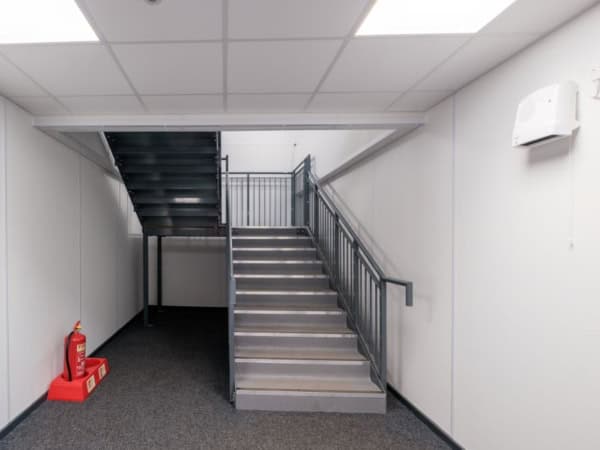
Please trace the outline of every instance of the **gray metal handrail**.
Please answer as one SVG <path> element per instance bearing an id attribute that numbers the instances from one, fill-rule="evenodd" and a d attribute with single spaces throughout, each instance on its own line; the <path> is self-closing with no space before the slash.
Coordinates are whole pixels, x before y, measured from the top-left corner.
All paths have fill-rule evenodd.
<path id="1" fill-rule="evenodd" d="M 292 183 L 297 189 L 294 204 L 296 224 L 306 225 L 317 246 L 320 256 L 345 309 L 350 323 L 357 333 L 359 345 L 372 364 L 374 376 L 382 390 L 387 390 L 387 332 L 386 328 L 387 312 L 387 284 L 393 284 L 405 286 L 406 306 L 413 306 L 413 282 L 387 277 L 356 233 L 352 226 L 327 193 L 323 190 L 311 169 L 310 154 L 292 173 Z"/>
<path id="2" fill-rule="evenodd" d="M 235 328 L 236 283 L 234 275 L 233 264 L 232 227 L 231 205 L 230 201 L 229 164 L 229 155 L 223 158 L 225 165 L 225 208 L 227 220 L 226 225 L 226 272 L 227 286 L 228 308 L 228 335 L 229 357 L 229 398 L 232 403 L 235 403 L 235 338 L 234 334 Z"/>

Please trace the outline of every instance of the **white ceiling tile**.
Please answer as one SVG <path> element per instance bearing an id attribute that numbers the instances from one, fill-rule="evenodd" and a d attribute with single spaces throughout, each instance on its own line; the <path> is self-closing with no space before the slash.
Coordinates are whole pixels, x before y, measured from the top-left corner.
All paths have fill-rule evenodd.
<path id="1" fill-rule="evenodd" d="M 70 113 L 61 104 L 51 97 L 14 97 L 12 100 L 26 110 L 32 114 L 41 116 L 48 115 L 64 115 Z"/>
<path id="2" fill-rule="evenodd" d="M 279 93 L 295 93 L 312 92 L 315 88 L 339 49 L 343 41 L 333 40 L 315 40 L 313 41 L 282 41 L 260 42 L 234 42 L 229 45 L 228 80 L 229 91 L 235 93 L 264 93 L 268 92 Z"/>
<path id="3" fill-rule="evenodd" d="M 438 103 L 445 98 L 452 94 L 452 91 L 409 91 L 401 96 L 390 108 L 390 111 L 421 112 L 426 111 Z"/>
<path id="4" fill-rule="evenodd" d="M 417 37 L 366 37 L 353 39 L 345 49 L 322 87 L 323 91 L 351 91 L 405 91 L 454 52 L 468 39 L 464 36 L 419 36 Z"/>
<path id="5" fill-rule="evenodd" d="M 135 96 L 78 96 L 74 97 L 60 97 L 59 99 L 72 113 L 79 114 L 139 114 L 144 113 L 143 107 L 139 101 Z"/>
<path id="6" fill-rule="evenodd" d="M 128 76 L 139 93 L 148 95 L 191 94 L 209 94 L 222 92 L 223 85 L 222 72 L 222 45 L 218 43 L 174 43 L 170 44 L 122 44 L 113 46 L 114 51 Z"/>
<path id="7" fill-rule="evenodd" d="M 235 112 L 302 112 L 310 97 L 310 94 L 271 94 L 267 95 L 255 94 L 232 94 L 228 96 L 228 112 Z"/>
<path id="8" fill-rule="evenodd" d="M 4 95 L 9 97 L 18 96 L 43 96 L 47 94 L 29 78 L 2 57 L 0 55 L 0 95 Z"/>
<path id="9" fill-rule="evenodd" d="M 180 95 L 178 96 L 145 96 L 141 98 L 151 113 L 156 114 L 196 114 L 218 112 L 223 112 L 223 95 Z"/>
<path id="10" fill-rule="evenodd" d="M 100 31 L 108 41 L 162 41 L 222 39 L 222 0 L 168 0 L 152 5 L 143 0 L 84 0 L 87 8 Z"/>
<path id="11" fill-rule="evenodd" d="M 597 0 L 517 0 L 502 13 L 483 29 L 480 33 L 533 33 L 537 34 L 546 33 L 552 30 L 561 24 L 572 18 L 597 2 Z"/>
<path id="12" fill-rule="evenodd" d="M 477 36 L 462 48 L 446 62 L 417 85 L 416 90 L 456 90 L 491 69 L 535 40 L 539 36 L 526 34 L 516 34 L 501 36 Z"/>
<path id="13" fill-rule="evenodd" d="M 109 95 L 132 94 L 130 87 L 107 50 L 102 44 L 54 44 L 52 45 L 22 45 L 4 46 L 0 48 L 0 52 L 4 53 L 9 59 L 51 93 L 57 96 L 82 95 Z"/>
<path id="14" fill-rule="evenodd" d="M 308 109 L 311 112 L 374 112 L 383 111 L 398 97 L 400 93 L 320 93 L 316 95 Z"/>
<path id="15" fill-rule="evenodd" d="M 292 38 L 345 37 L 356 23 L 367 4 L 366 0 L 252 0 L 229 0 L 229 37 L 234 39 L 261 38 Z"/>

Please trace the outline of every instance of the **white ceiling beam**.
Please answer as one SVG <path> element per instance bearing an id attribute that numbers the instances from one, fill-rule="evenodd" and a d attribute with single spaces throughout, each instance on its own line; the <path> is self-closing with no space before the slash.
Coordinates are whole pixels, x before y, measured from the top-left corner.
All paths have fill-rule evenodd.
<path id="1" fill-rule="evenodd" d="M 420 126 L 426 123 L 425 113 L 399 113 L 342 114 L 316 113 L 278 114 L 214 114 L 192 115 L 139 115 L 85 116 L 80 115 L 66 116 L 38 116 L 33 118 L 33 125 L 39 129 L 71 132 L 96 131 L 235 131 L 290 129 L 316 130 L 329 129 L 394 129 L 408 125 Z"/>

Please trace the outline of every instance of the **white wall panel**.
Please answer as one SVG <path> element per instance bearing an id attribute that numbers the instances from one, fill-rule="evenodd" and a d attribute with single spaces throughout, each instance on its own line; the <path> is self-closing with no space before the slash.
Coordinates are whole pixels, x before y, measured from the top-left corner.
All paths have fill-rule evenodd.
<path id="1" fill-rule="evenodd" d="M 7 254 L 6 223 L 7 219 L 6 202 L 6 133 L 5 101 L 0 96 L 0 429 L 8 423 L 9 411 L 8 349 L 7 284 Z"/>
<path id="2" fill-rule="evenodd" d="M 130 231 L 129 223 L 131 214 L 135 214 L 128 192 L 123 184 L 119 184 L 120 196 L 120 213 L 117 224 L 118 239 L 117 258 L 116 262 L 118 270 L 117 274 L 118 282 L 117 313 L 117 328 L 119 328 L 129 321 L 140 309 L 142 305 L 140 301 L 140 291 L 141 281 L 139 277 L 143 262 L 141 256 L 141 230 L 134 230 Z"/>
<path id="3" fill-rule="evenodd" d="M 79 179 L 79 156 L 40 132 L 31 128 L 31 116 L 7 102 L 8 210 L 8 308 L 10 393 L 10 419 L 14 418 L 45 392 L 51 379 L 62 370 L 63 337 L 79 317 L 80 310 L 79 297 L 80 284 L 79 245 L 80 240 Z"/>
<path id="4" fill-rule="evenodd" d="M 226 307 L 225 264 L 225 242 L 221 239 L 208 239 L 179 238 L 175 239 L 163 239 L 163 305 L 188 306 Z"/>
<path id="5" fill-rule="evenodd" d="M 600 212 L 598 205 L 600 157 L 600 101 L 592 99 L 591 69 L 600 63 L 597 44 L 600 40 L 600 6 L 528 49 L 459 93 L 456 98 L 456 262 L 455 436 L 467 448 L 488 449 L 595 449 L 599 447 L 600 380 L 600 286 L 598 279 Z M 510 148 L 510 136 L 518 102 L 530 92 L 546 85 L 563 80 L 575 80 L 580 88 L 578 117 L 582 125 L 575 138 L 572 154 L 567 142 L 531 150 Z"/>
<path id="6" fill-rule="evenodd" d="M 90 352 L 94 350 L 117 330 L 117 276 L 118 266 L 116 262 L 119 242 L 117 224 L 117 219 L 120 213 L 120 197 L 118 183 L 97 166 L 86 160 L 82 160 L 82 215 L 81 219 L 82 235 L 82 298 L 82 324 L 88 340 L 88 348 Z"/>

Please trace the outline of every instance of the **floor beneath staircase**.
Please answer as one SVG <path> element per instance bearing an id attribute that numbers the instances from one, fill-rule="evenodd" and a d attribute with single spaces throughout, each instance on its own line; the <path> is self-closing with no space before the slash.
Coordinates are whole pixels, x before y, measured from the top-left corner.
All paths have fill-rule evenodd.
<path id="1" fill-rule="evenodd" d="M 234 410 L 225 398 L 227 375 L 227 358 L 226 311 L 215 309 L 169 309 L 155 315 L 156 327 L 144 329 L 140 320 L 135 320 L 101 350 L 101 355 L 109 358 L 112 372 L 83 405 L 45 402 L 0 442 L 0 449 L 132 449 L 136 448 L 153 449 L 234 449 L 241 448 L 264 449 L 442 449 L 450 448 L 409 410 L 390 395 L 386 415 L 260 412 Z"/>

